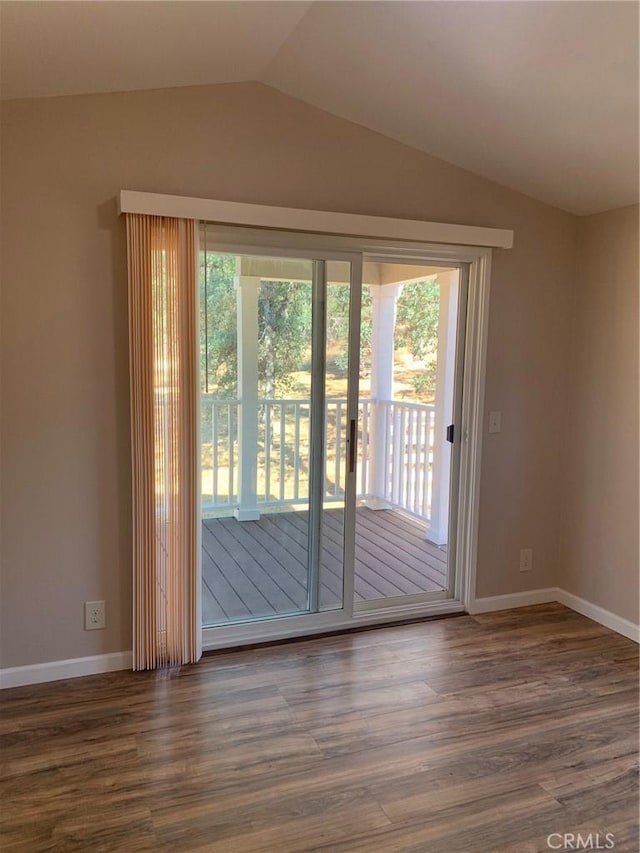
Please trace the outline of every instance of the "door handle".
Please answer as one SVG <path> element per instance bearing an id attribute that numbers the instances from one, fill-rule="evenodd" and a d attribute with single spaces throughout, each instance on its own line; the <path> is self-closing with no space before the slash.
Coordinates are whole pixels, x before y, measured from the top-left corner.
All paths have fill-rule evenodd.
<path id="1" fill-rule="evenodd" d="M 355 471 L 356 449 L 356 419 L 350 419 L 349 442 L 349 473 L 353 473 Z"/>
<path id="2" fill-rule="evenodd" d="M 446 440 L 450 443 L 454 443 L 454 424 L 449 424 L 451 425 L 447 426 L 446 433 Z"/>

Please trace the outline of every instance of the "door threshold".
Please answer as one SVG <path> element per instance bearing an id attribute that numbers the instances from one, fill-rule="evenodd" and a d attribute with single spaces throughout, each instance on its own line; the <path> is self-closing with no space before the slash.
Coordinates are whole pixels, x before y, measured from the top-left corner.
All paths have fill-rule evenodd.
<path id="1" fill-rule="evenodd" d="M 267 623 L 248 623 L 202 629 L 202 648 L 206 652 L 277 643 L 285 641 L 350 632 L 354 630 L 364 630 L 465 614 L 465 608 L 459 601 L 452 599 L 405 607 L 356 613 L 351 618 L 332 611 L 271 620 Z"/>
<path id="2" fill-rule="evenodd" d="M 469 615 L 463 610 L 447 613 L 440 613 L 431 615 L 407 617 L 381 623 L 352 625 L 348 627 L 324 631 L 320 633 L 314 633 L 253 642 L 207 649 L 203 653 L 203 657 L 212 657 L 245 650 L 259 649 L 305 642 L 311 639 L 321 639 L 390 628 L 437 621 Z"/>

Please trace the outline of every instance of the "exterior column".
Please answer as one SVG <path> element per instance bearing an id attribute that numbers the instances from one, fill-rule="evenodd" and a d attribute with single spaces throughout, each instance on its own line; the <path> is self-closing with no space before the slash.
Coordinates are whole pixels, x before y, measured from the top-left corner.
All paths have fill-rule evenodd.
<path id="1" fill-rule="evenodd" d="M 388 408 L 385 404 L 393 399 L 394 343 L 397 301 L 402 289 L 402 284 L 372 286 L 372 344 L 371 385 L 372 415 L 370 419 L 369 468 L 369 497 L 368 504 L 374 509 L 387 509 L 391 506 L 386 500 L 386 484 L 385 458 L 389 434 L 387 419 Z"/>
<path id="2" fill-rule="evenodd" d="M 455 270 L 438 274 L 439 297 L 438 337 L 435 400 L 435 415 L 430 524 L 428 532 L 428 539 L 438 545 L 447 544 L 448 535 L 451 453 L 452 446 L 446 439 L 446 427 L 453 422 L 453 413 L 456 345 L 459 271 Z"/>
<path id="3" fill-rule="evenodd" d="M 238 274 L 236 278 L 238 331 L 237 340 L 239 415 L 238 424 L 238 490 L 239 504 L 234 513 L 235 518 L 240 521 L 258 520 L 260 516 L 257 504 L 258 430 L 258 300 L 261 277 L 245 276 Z"/>

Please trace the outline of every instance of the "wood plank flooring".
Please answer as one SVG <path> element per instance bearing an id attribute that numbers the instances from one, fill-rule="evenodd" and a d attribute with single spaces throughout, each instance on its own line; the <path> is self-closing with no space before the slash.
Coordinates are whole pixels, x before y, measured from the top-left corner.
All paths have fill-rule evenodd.
<path id="1" fill-rule="evenodd" d="M 441 620 L 205 657 L 199 665 L 152 673 L 124 672 L 2 691 L 1 704 L 0 850 L 20 853 L 47 851 L 210 851 L 216 853 L 530 853 L 550 850 L 546 839 L 552 833 L 613 834 L 616 853 L 637 852 L 638 656 L 636 644 L 559 605 L 542 605 L 514 611 Z"/>
<path id="2" fill-rule="evenodd" d="M 241 523 L 232 518 L 204 520 L 202 534 L 203 560 L 203 616 L 205 625 L 215 625 L 278 614 L 294 613 L 305 609 L 307 596 L 308 512 L 287 512 L 262 515 L 259 521 Z M 391 510 L 375 511 L 361 506 L 356 512 L 355 600 L 371 600 L 439 590 L 446 588 L 446 551 L 427 542 L 425 525 L 404 514 Z M 320 575 L 320 608 L 327 609 L 339 606 L 342 598 L 342 572 L 343 526 L 341 510 L 325 510 L 323 517 L 323 542 Z"/>

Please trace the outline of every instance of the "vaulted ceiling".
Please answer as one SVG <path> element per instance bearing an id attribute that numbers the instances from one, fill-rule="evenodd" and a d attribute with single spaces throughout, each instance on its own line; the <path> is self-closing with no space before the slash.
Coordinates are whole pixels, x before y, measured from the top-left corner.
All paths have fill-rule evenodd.
<path id="1" fill-rule="evenodd" d="M 28 98 L 256 80 L 483 176 L 574 213 L 587 214 L 634 203 L 638 200 L 638 3 L 629 2 L 285 2 L 5 2 L 0 3 L 0 89 L 3 99 Z"/>

